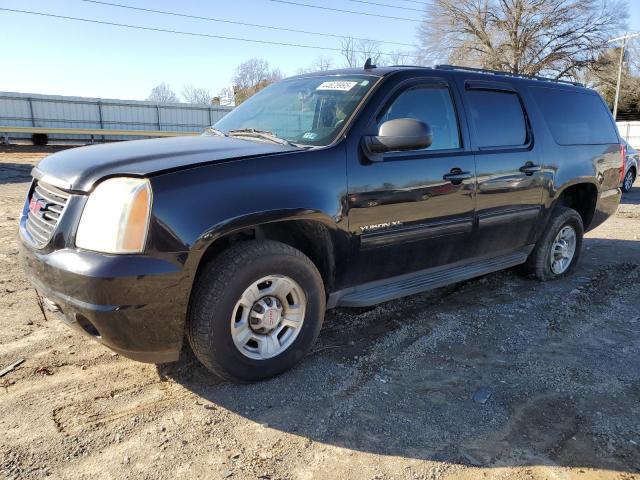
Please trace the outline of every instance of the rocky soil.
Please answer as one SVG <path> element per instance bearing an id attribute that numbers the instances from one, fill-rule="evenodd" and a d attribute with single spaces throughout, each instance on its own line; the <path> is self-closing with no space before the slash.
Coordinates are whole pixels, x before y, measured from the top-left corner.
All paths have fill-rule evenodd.
<path id="1" fill-rule="evenodd" d="M 44 315 L 20 269 L 17 254 L 17 223 L 28 185 L 30 169 L 44 153 L 13 148 L 0 154 L 0 370 L 22 357 L 26 361 L 0 379 L 0 478 L 128 479 L 222 478 L 241 479 L 640 479 L 640 185 L 625 197 L 616 216 L 587 235 L 581 262 L 574 276 L 556 282 L 540 283 L 506 271 L 406 299 L 390 302 L 366 312 L 339 310 L 329 313 L 316 348 L 300 366 L 272 381 L 241 386 L 218 382 L 186 352 L 180 362 L 158 367 L 127 360 L 71 330 L 50 314 Z"/>

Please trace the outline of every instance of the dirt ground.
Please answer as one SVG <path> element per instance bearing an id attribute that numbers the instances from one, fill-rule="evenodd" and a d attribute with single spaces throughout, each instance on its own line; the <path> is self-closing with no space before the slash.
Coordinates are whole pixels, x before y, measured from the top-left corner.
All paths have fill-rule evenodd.
<path id="1" fill-rule="evenodd" d="M 16 149 L 0 154 L 0 369 L 22 357 L 26 362 L 0 379 L 0 478 L 140 479 L 218 478 L 245 479 L 640 479 L 640 183 L 625 197 L 615 217 L 587 235 L 580 266 L 571 278 L 543 284 L 508 271 L 383 305 L 364 313 L 340 309 L 329 313 L 316 348 L 299 367 L 271 381 L 243 386 L 221 383 L 205 371 L 187 352 L 179 363 L 157 367 L 127 360 L 73 331 L 52 316 L 44 318 L 19 267 L 17 252 L 17 222 L 27 189 L 30 169 L 44 154 Z M 471 399 L 480 388 L 492 394 L 484 404 Z"/>

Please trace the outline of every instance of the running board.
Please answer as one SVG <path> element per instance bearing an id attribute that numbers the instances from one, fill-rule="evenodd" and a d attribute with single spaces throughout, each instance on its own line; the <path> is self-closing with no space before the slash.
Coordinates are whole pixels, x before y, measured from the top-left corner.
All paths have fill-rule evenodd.
<path id="1" fill-rule="evenodd" d="M 532 245 L 514 252 L 495 257 L 457 263 L 411 273 L 372 282 L 335 292 L 329 298 L 327 308 L 342 307 L 366 307 L 403 297 L 420 293 L 511 267 L 524 263 L 527 259 L 534 246 Z"/>

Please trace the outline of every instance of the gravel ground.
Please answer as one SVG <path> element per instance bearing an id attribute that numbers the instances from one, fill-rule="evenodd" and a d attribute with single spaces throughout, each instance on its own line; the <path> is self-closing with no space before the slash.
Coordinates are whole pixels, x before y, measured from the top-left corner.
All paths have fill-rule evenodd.
<path id="1" fill-rule="evenodd" d="M 587 235 L 582 260 L 573 277 L 544 284 L 505 271 L 425 294 L 390 302 L 366 312 L 339 310 L 329 313 L 316 348 L 300 366 L 274 380 L 243 387 L 219 382 L 198 365 L 188 351 L 180 362 L 157 367 L 127 360 L 67 328 L 52 316 L 44 317 L 20 269 L 17 256 L 17 223 L 32 165 L 44 156 L 40 151 L 13 148 L 0 153 L 0 369 L 22 357 L 25 362 L 0 380 L 0 478 L 173 479 L 177 478 L 320 479 L 476 479 L 640 479 L 640 184 L 625 196 L 616 216 Z M 484 394 L 485 404 L 471 399 Z"/>

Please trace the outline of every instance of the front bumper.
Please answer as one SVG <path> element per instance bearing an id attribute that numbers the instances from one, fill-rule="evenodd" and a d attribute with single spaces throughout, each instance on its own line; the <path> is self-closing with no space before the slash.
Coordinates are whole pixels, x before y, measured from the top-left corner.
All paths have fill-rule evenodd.
<path id="1" fill-rule="evenodd" d="M 58 308 L 64 317 L 65 322 L 126 357 L 142 362 L 161 363 L 177 360 L 182 346 L 186 314 L 191 283 L 181 261 L 184 255 L 173 254 L 158 258 L 141 255 L 109 255 L 67 248 L 46 253 L 33 248 L 25 238 L 21 228 L 21 243 L 20 254 L 23 267 L 29 280 L 50 305 Z"/>

